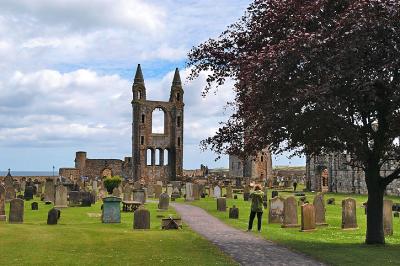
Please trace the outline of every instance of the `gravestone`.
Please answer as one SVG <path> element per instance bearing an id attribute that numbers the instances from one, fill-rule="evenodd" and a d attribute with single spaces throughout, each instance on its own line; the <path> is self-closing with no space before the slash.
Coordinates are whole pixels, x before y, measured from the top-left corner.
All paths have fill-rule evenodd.
<path id="1" fill-rule="evenodd" d="M 185 188 L 186 186 L 186 195 L 185 200 L 188 201 L 192 201 L 194 200 L 193 191 L 193 183 L 188 183 L 190 182 L 186 183 Z"/>
<path id="2" fill-rule="evenodd" d="M 236 207 L 234 204 L 232 208 L 229 208 L 229 219 L 239 219 L 239 209 L 237 208 Z"/>
<path id="3" fill-rule="evenodd" d="M 169 218 L 165 218 L 161 220 L 161 228 L 164 230 L 176 230 L 180 228 L 182 228 L 182 221 L 180 218 L 176 218 L 170 217 Z"/>
<path id="4" fill-rule="evenodd" d="M 93 180 L 92 185 L 92 190 L 97 192 L 98 186 L 98 184 L 96 180 Z"/>
<path id="5" fill-rule="evenodd" d="M 358 227 L 357 223 L 356 208 L 356 202 L 354 199 L 350 198 L 345 198 L 347 199 L 342 200 L 342 229 L 357 229 Z"/>
<path id="6" fill-rule="evenodd" d="M 193 190 L 193 199 L 196 200 L 200 200 L 200 186 L 197 184 L 193 184 L 192 188 Z"/>
<path id="7" fill-rule="evenodd" d="M 73 207 L 74 206 L 79 206 L 80 204 L 80 192 L 78 191 L 70 191 L 69 194 L 69 206 Z"/>
<path id="8" fill-rule="evenodd" d="M 162 186 L 158 184 L 157 184 L 153 186 L 154 190 L 154 196 L 155 198 L 159 198 L 159 197 L 162 192 Z"/>
<path id="9" fill-rule="evenodd" d="M 23 223 L 24 211 L 24 200 L 20 199 L 12 199 L 10 202 L 9 222 L 10 223 Z"/>
<path id="10" fill-rule="evenodd" d="M 56 187 L 55 196 L 55 200 L 54 204 L 56 208 L 64 208 L 68 207 L 67 194 L 67 188 L 63 185 L 57 185 Z"/>
<path id="11" fill-rule="evenodd" d="M 230 199 L 234 198 L 233 197 L 233 189 L 231 185 L 228 185 L 226 188 L 226 197 Z"/>
<path id="12" fill-rule="evenodd" d="M 134 216 L 133 229 L 150 229 L 150 212 L 147 210 L 141 207 L 134 212 Z"/>
<path id="13" fill-rule="evenodd" d="M 284 203 L 284 199 L 280 197 L 276 197 L 269 200 L 269 208 L 268 223 L 276 223 L 280 224 L 283 222 L 284 214 L 283 216 Z"/>
<path id="14" fill-rule="evenodd" d="M 121 198 L 113 196 L 111 196 L 103 198 L 102 221 L 104 223 L 120 223 L 121 219 L 121 215 L 120 211 L 121 209 L 120 204 L 121 202 Z"/>
<path id="15" fill-rule="evenodd" d="M 116 197 L 120 197 L 120 191 L 118 187 L 116 187 L 113 189 L 112 196 Z"/>
<path id="16" fill-rule="evenodd" d="M 272 196 L 270 197 L 275 198 L 273 197 L 278 197 L 278 191 L 272 191 Z"/>
<path id="17" fill-rule="evenodd" d="M 235 200 L 238 199 L 237 195 L 234 195 L 234 198 Z"/>
<path id="18" fill-rule="evenodd" d="M 298 221 L 297 208 L 297 203 L 295 197 L 291 196 L 284 200 L 283 219 L 283 223 L 281 227 L 283 228 L 292 227 L 299 227 Z"/>
<path id="19" fill-rule="evenodd" d="M 133 192 L 133 201 L 141 202 L 143 205 L 146 201 L 145 193 L 144 189 L 134 189 Z"/>
<path id="20" fill-rule="evenodd" d="M 312 231 L 316 229 L 315 218 L 315 210 L 313 205 L 311 204 L 305 204 L 301 206 L 301 231 L 303 232 Z"/>
<path id="21" fill-rule="evenodd" d="M 31 205 L 31 210 L 38 210 L 38 203 L 37 202 L 33 202 Z"/>
<path id="22" fill-rule="evenodd" d="M 140 181 L 136 181 L 135 183 L 134 181 L 134 185 L 133 189 L 141 189 L 142 187 Z"/>
<path id="23" fill-rule="evenodd" d="M 169 196 L 171 196 L 173 191 L 173 187 L 172 184 L 168 184 L 167 187 L 167 192 Z"/>
<path id="24" fill-rule="evenodd" d="M 213 193 L 214 197 L 219 198 L 221 197 L 221 189 L 218 185 L 214 187 Z"/>
<path id="25" fill-rule="evenodd" d="M 214 189 L 212 185 L 210 185 L 209 190 L 209 194 L 208 192 L 209 196 L 208 194 L 209 197 L 214 197 Z"/>
<path id="26" fill-rule="evenodd" d="M 60 213 L 59 212 L 61 211 L 55 208 L 51 208 L 53 209 L 50 209 L 48 213 L 47 224 L 50 225 L 56 225 L 58 222 L 59 217 Z"/>
<path id="27" fill-rule="evenodd" d="M 13 186 L 14 184 L 14 182 L 10 172 L 10 170 L 9 168 L 7 176 L 4 179 L 4 185 L 5 187 L 9 186 Z"/>
<path id="28" fill-rule="evenodd" d="M 164 210 L 168 210 L 169 204 L 169 195 L 166 193 L 162 193 L 159 198 L 159 199 L 158 209 Z"/>
<path id="29" fill-rule="evenodd" d="M 324 201 L 324 196 L 322 193 L 318 193 L 315 197 L 313 203 L 313 204 L 315 211 L 316 225 L 327 225 L 325 217 L 325 211 L 326 213 Z"/>
<path id="30" fill-rule="evenodd" d="M 335 199 L 333 198 L 329 198 L 327 201 L 327 205 L 335 205 Z"/>
<path id="31" fill-rule="evenodd" d="M 6 185 L 5 188 L 5 198 L 6 202 L 10 202 L 12 200 L 16 198 L 16 194 L 15 189 L 13 186 Z"/>
<path id="32" fill-rule="evenodd" d="M 249 201 L 250 197 L 250 193 L 249 192 L 245 192 L 244 191 L 243 196 L 244 201 Z"/>
<path id="33" fill-rule="evenodd" d="M 128 184 L 127 183 L 124 187 L 123 192 L 123 201 L 131 201 L 132 199 L 132 189 L 130 185 Z"/>
<path id="34" fill-rule="evenodd" d="M 154 196 L 154 185 L 150 184 L 149 186 L 148 184 L 147 191 L 148 189 L 147 194 L 148 192 L 147 197 L 149 198 L 153 198 Z"/>
<path id="35" fill-rule="evenodd" d="M 6 192 L 4 186 L 3 187 L 0 183 L 0 221 L 6 221 L 5 207 L 6 197 Z"/>
<path id="36" fill-rule="evenodd" d="M 175 187 L 171 196 L 171 200 L 172 199 L 180 198 L 180 193 L 178 187 Z"/>
<path id="37" fill-rule="evenodd" d="M 24 180 L 22 180 L 20 185 L 21 191 L 25 191 L 26 185 L 26 181 Z"/>
<path id="38" fill-rule="evenodd" d="M 53 202 L 54 204 L 55 198 L 55 188 L 54 183 L 52 179 L 46 179 L 45 188 L 45 196 L 44 201 L 49 202 Z"/>
<path id="39" fill-rule="evenodd" d="M 226 199 L 225 197 L 221 197 L 217 199 L 217 210 L 219 211 L 226 212 Z"/>
<path id="40" fill-rule="evenodd" d="M 396 218 L 400 218 L 400 213 L 396 211 L 396 212 L 393 213 L 393 216 Z"/>
<path id="41" fill-rule="evenodd" d="M 91 207 L 92 201 L 92 196 L 91 192 L 86 192 L 82 191 L 81 193 L 80 191 L 80 197 L 81 205 L 79 206 L 84 207 Z"/>
<path id="42" fill-rule="evenodd" d="M 390 200 L 384 200 L 383 203 L 383 224 L 384 234 L 385 236 L 389 236 L 393 235 L 393 223 L 392 208 L 393 202 Z"/>
<path id="43" fill-rule="evenodd" d="M 96 202 L 97 196 L 97 192 L 95 190 L 91 190 L 93 191 L 90 191 L 91 197 L 91 204 L 95 204 Z"/>

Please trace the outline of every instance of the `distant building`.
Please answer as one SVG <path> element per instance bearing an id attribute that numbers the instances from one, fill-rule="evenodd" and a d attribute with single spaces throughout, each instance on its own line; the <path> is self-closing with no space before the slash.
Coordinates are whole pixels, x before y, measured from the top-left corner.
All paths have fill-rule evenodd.
<path id="1" fill-rule="evenodd" d="M 236 156 L 230 155 L 229 158 L 229 176 L 232 178 L 247 178 L 261 180 L 265 181 L 267 180 L 271 180 L 272 176 L 272 158 L 270 152 L 266 149 L 261 150 L 263 151 L 258 152 L 256 156 L 253 156 L 249 158 L 244 162 Z"/>
<path id="2" fill-rule="evenodd" d="M 315 191 L 328 191 L 342 193 L 348 193 L 367 194 L 368 192 L 365 181 L 365 175 L 363 170 L 352 167 L 346 162 L 350 161 L 350 155 L 342 153 L 336 153 L 334 154 L 316 156 L 307 156 L 306 171 L 306 184 L 308 189 Z M 395 180 L 387 187 L 386 192 L 389 195 L 400 195 L 400 180 Z M 388 176 L 397 166 L 398 162 L 390 161 L 384 165 L 381 170 L 381 176 Z"/>

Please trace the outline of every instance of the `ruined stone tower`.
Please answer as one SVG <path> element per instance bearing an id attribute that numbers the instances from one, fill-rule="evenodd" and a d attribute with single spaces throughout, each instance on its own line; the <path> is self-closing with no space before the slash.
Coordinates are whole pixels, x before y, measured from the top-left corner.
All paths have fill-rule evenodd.
<path id="1" fill-rule="evenodd" d="M 184 94 L 178 69 L 175 72 L 170 92 L 170 97 L 168 102 L 156 101 L 147 100 L 146 89 L 140 63 L 137 68 L 132 88 L 133 96 L 132 104 L 133 112 L 132 137 L 132 157 L 133 161 L 132 166 L 133 179 L 137 180 L 143 179 L 147 182 L 178 180 L 182 176 L 183 164 L 183 131 L 184 111 L 183 94 Z M 153 122 L 153 113 L 156 111 L 162 111 L 164 117 L 163 129 L 159 132 L 155 132 Z"/>

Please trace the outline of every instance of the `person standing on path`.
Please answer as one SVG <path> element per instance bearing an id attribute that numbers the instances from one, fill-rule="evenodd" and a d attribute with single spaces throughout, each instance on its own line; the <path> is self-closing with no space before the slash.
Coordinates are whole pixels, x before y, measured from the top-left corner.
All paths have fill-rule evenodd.
<path id="1" fill-rule="evenodd" d="M 297 186 L 297 182 L 298 182 L 296 177 L 294 177 L 293 180 L 293 187 L 295 193 L 296 191 Z"/>
<path id="2" fill-rule="evenodd" d="M 251 210 L 249 219 L 248 230 L 246 231 L 251 231 L 252 229 L 254 219 L 257 214 L 257 227 L 259 232 L 261 232 L 261 228 L 263 209 L 263 198 L 264 194 L 261 189 L 261 185 L 256 185 L 255 187 L 255 191 L 250 194 L 250 197 L 252 201 L 251 206 Z"/>

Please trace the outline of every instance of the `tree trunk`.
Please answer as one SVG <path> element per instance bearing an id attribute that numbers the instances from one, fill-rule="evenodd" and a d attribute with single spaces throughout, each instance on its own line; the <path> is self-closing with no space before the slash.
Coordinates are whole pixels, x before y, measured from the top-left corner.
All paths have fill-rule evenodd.
<path id="1" fill-rule="evenodd" d="M 368 194 L 367 217 L 366 244 L 384 244 L 385 242 L 384 234 L 383 229 L 383 204 L 384 188 L 382 188 L 379 181 L 380 177 L 378 178 L 375 177 L 373 180 L 368 180 Z"/>

